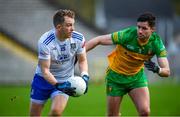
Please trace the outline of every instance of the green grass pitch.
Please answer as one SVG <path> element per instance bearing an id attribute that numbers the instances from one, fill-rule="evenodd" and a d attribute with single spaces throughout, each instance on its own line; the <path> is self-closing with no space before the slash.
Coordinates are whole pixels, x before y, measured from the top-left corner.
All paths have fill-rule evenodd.
<path id="1" fill-rule="evenodd" d="M 66 109 L 64 113 L 62 114 L 65 116 L 105 116 L 106 114 L 106 100 L 105 87 L 104 83 L 91 83 L 89 87 L 89 89 L 88 94 L 82 96 L 77 98 L 70 98 Z M 149 86 L 151 97 L 151 115 L 156 116 L 180 116 L 180 84 L 166 83 L 162 83 L 160 84 L 154 84 Z M 30 90 L 29 86 L 0 86 L 0 116 L 28 116 L 29 110 L 29 94 Z M 133 104 L 128 96 L 125 96 L 123 100 L 121 110 L 122 116 L 130 116 L 137 115 L 137 113 Z M 48 115 L 48 113 L 50 106 L 50 101 L 48 101 L 43 111 L 43 115 Z"/>

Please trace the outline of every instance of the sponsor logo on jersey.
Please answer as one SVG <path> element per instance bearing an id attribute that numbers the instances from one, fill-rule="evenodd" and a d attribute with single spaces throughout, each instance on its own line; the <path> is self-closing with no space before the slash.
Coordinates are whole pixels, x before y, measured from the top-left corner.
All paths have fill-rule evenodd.
<path id="1" fill-rule="evenodd" d="M 61 64 L 65 63 L 65 62 L 70 60 L 69 55 L 65 54 L 61 54 L 60 56 L 59 54 L 57 58 L 58 60 L 53 61 L 57 63 L 57 64 Z"/>
<path id="2" fill-rule="evenodd" d="M 136 49 L 131 45 L 127 45 L 127 47 L 126 45 L 127 49 L 132 50 Z"/>

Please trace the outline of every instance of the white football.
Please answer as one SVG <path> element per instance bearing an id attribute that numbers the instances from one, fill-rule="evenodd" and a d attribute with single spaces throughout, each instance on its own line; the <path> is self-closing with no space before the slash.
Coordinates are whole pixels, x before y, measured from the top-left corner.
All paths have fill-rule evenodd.
<path id="1" fill-rule="evenodd" d="M 71 87 L 75 87 L 76 88 L 75 91 L 76 93 L 72 96 L 74 97 L 78 97 L 84 94 L 84 93 L 86 89 L 86 84 L 84 80 L 83 81 L 82 77 L 78 76 L 75 76 L 70 78 L 67 80 L 71 83 Z"/>

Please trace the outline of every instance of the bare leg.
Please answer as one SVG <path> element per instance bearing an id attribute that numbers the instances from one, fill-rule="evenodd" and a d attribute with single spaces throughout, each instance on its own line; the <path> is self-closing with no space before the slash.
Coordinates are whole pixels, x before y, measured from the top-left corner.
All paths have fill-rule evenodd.
<path id="1" fill-rule="evenodd" d="M 30 110 L 30 116 L 41 116 L 41 113 L 44 106 L 44 104 L 39 104 L 32 102 L 31 101 Z"/>
<path id="2" fill-rule="evenodd" d="M 150 104 L 149 91 L 147 87 L 143 87 L 139 88 L 136 88 L 130 91 L 129 94 L 129 95 L 133 101 L 136 107 L 139 114 L 139 116 L 149 116 L 150 114 Z"/>
<path id="3" fill-rule="evenodd" d="M 108 103 L 107 101 L 108 105 L 107 103 L 108 109 L 108 115 L 109 117 L 112 116 L 119 116 L 119 112 L 120 106 L 122 99 L 122 97 L 116 96 L 117 97 L 108 96 L 107 99 Z"/>
<path id="4" fill-rule="evenodd" d="M 68 99 L 68 98 L 62 95 L 58 95 L 53 98 L 51 107 L 50 116 L 61 116 L 66 106 Z"/>

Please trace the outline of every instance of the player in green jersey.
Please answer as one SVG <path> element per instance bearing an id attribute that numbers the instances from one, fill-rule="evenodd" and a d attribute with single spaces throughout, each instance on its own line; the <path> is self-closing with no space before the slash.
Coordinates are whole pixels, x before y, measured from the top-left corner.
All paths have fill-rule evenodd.
<path id="1" fill-rule="evenodd" d="M 96 37 L 92 39 L 86 43 L 86 52 L 92 49 L 98 45 L 108 45 L 115 44 L 116 48 L 108 55 L 109 66 L 107 70 L 106 76 L 107 98 L 108 112 L 108 116 L 119 116 L 120 105 L 125 94 L 129 95 L 134 103 L 138 112 L 139 116 L 146 116 L 150 115 L 150 99 L 147 81 L 146 76 L 144 72 L 144 65 L 148 70 L 152 71 L 162 77 L 169 77 L 170 73 L 169 63 L 168 63 L 166 50 L 163 43 L 161 39 L 155 31 L 155 16 L 151 13 L 144 13 L 138 17 L 137 22 L 137 27 L 131 27 L 109 34 Z M 158 65 L 150 60 L 155 54 L 157 58 Z"/>

